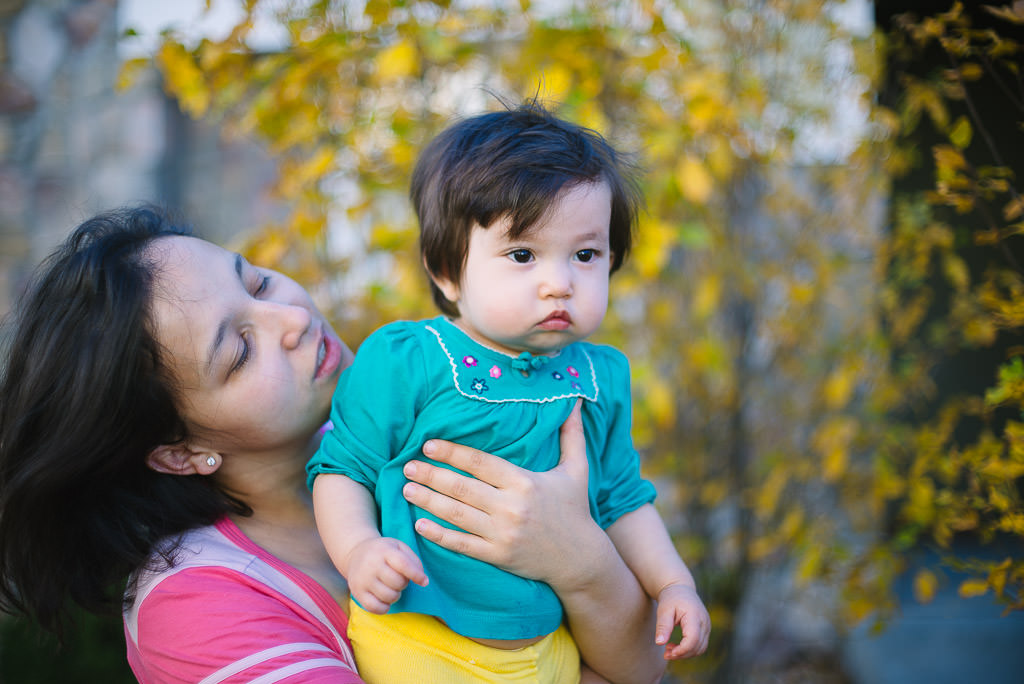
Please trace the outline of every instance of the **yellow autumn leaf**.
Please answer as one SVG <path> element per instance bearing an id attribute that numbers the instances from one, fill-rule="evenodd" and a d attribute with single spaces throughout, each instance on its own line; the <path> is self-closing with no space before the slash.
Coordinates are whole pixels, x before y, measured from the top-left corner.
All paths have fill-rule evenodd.
<path id="1" fill-rule="evenodd" d="M 955 176 L 956 172 L 966 167 L 966 161 L 961 151 L 953 147 L 946 145 L 938 145 L 933 148 L 932 153 L 936 168 L 937 177 L 941 180 L 949 181 Z"/>
<path id="2" fill-rule="evenodd" d="M 1016 513 L 1012 513 L 1003 516 L 999 521 L 998 528 L 1003 531 L 1022 537 L 1024 537 L 1024 514 Z"/>
<path id="3" fill-rule="evenodd" d="M 856 422 L 850 417 L 834 417 L 824 422 L 816 431 L 812 439 L 813 448 L 822 456 L 822 477 L 827 482 L 837 482 L 845 472 L 848 461 L 849 445 L 856 431 Z"/>
<path id="4" fill-rule="evenodd" d="M 933 600 L 937 591 L 939 583 L 935 573 L 925 568 L 919 570 L 915 575 L 913 582 L 913 592 L 916 599 L 919 603 L 926 604 Z"/>
<path id="5" fill-rule="evenodd" d="M 1024 197 L 1015 197 L 1004 206 L 1003 211 L 1004 218 L 1008 221 L 1014 220 L 1024 214 Z"/>
<path id="6" fill-rule="evenodd" d="M 701 338 L 686 346 L 685 350 L 687 362 L 693 367 L 707 373 L 723 370 L 727 364 L 727 356 L 721 342 L 713 338 Z"/>
<path id="7" fill-rule="evenodd" d="M 702 161 L 691 155 L 684 155 L 680 160 L 676 168 L 676 182 L 679 189 L 685 198 L 696 204 L 705 204 L 710 197 L 713 189 L 713 179 Z"/>
<path id="8" fill-rule="evenodd" d="M 857 374 L 857 369 L 850 365 L 841 365 L 831 371 L 825 382 L 823 389 L 823 396 L 826 406 L 831 409 L 839 409 L 846 405 L 853 393 L 856 384 Z"/>
<path id="9" fill-rule="evenodd" d="M 321 146 L 307 158 L 294 159 L 282 164 L 282 175 L 279 188 L 282 194 L 288 197 L 294 197 L 299 195 L 304 191 L 320 182 L 323 178 L 333 167 L 336 156 L 336 151 L 328 146 Z"/>
<path id="10" fill-rule="evenodd" d="M 845 472 L 848 462 L 848 452 L 845 444 L 835 444 L 825 452 L 822 464 L 823 466 L 823 479 L 827 482 L 833 483 L 839 480 Z"/>
<path id="11" fill-rule="evenodd" d="M 688 104 L 686 121 L 694 130 L 696 134 L 706 133 L 714 122 L 721 119 L 726 110 L 722 105 L 709 97 L 699 97 L 687 103 Z"/>
<path id="12" fill-rule="evenodd" d="M 766 481 L 759 487 L 755 501 L 755 513 L 762 518 L 767 518 L 774 514 L 785 486 L 790 478 L 787 469 L 775 467 L 769 474 Z"/>
<path id="13" fill-rule="evenodd" d="M 1001 460 L 994 460 L 984 464 L 978 471 L 978 473 L 994 480 L 1003 481 L 1010 481 L 1024 476 L 1024 463 Z"/>
<path id="14" fill-rule="evenodd" d="M 718 505 L 725 499 L 729 492 L 726 483 L 720 480 L 710 480 L 702 484 L 700 491 L 699 498 L 701 503 L 706 506 L 711 507 Z"/>
<path id="15" fill-rule="evenodd" d="M 117 91 L 127 90 L 133 86 L 140 75 L 145 74 L 150 65 L 149 59 L 145 58 L 137 58 L 127 60 L 123 63 L 118 74 L 115 87 Z"/>
<path id="16" fill-rule="evenodd" d="M 635 265 L 641 276 L 647 279 L 656 278 L 663 270 L 678 240 L 678 233 L 673 226 L 654 218 L 644 218 L 638 229 L 636 239 L 631 254 L 631 260 Z"/>
<path id="17" fill-rule="evenodd" d="M 198 118 L 205 114 L 210 104 L 210 93 L 205 83 L 203 73 L 196 64 L 192 56 L 179 44 L 166 42 L 160 48 L 156 56 L 156 61 L 162 71 L 167 89 L 175 95 L 182 110 L 193 117 Z"/>
<path id="18" fill-rule="evenodd" d="M 326 219 L 322 214 L 316 213 L 316 214 L 303 210 L 298 210 L 293 216 L 291 227 L 297 234 L 308 240 L 312 240 L 323 234 L 326 226 Z"/>
<path id="19" fill-rule="evenodd" d="M 992 488 L 989 493 L 989 502 L 996 510 L 1004 512 L 1009 511 L 1014 501 L 1003 491 L 999 488 Z"/>
<path id="20" fill-rule="evenodd" d="M 991 568 L 989 575 L 989 582 L 995 593 L 1001 596 L 1005 590 L 1009 571 L 1012 565 L 1012 558 L 1006 558 L 1003 561 Z"/>
<path id="21" fill-rule="evenodd" d="M 674 423 L 676 415 L 676 409 L 673 392 L 671 386 L 661 378 L 653 378 L 647 383 L 645 400 L 650 410 L 651 415 L 656 425 L 663 428 L 669 427 Z"/>
<path id="22" fill-rule="evenodd" d="M 949 134 L 950 141 L 960 149 L 964 149 L 969 146 L 972 138 L 972 128 L 970 122 L 966 116 L 960 116 L 954 124 Z"/>
<path id="23" fill-rule="evenodd" d="M 789 289 L 790 299 L 796 307 L 804 307 L 813 303 L 815 298 L 821 291 L 820 283 L 814 282 L 796 282 L 790 284 Z"/>
<path id="24" fill-rule="evenodd" d="M 412 236 L 412 232 L 407 228 L 386 223 L 381 223 L 373 226 L 370 233 L 369 248 L 375 251 L 389 251 L 394 252 L 408 245 L 409 241 Z"/>
<path id="25" fill-rule="evenodd" d="M 980 79 L 985 73 L 984 69 L 979 64 L 970 62 L 961 65 L 959 70 L 961 79 L 971 81 Z"/>
<path id="26" fill-rule="evenodd" d="M 763 560 L 778 549 L 779 544 L 773 537 L 764 536 L 753 539 L 750 543 L 748 549 L 748 554 L 751 560 L 756 562 Z"/>
<path id="27" fill-rule="evenodd" d="M 280 231 L 265 231 L 258 239 L 253 241 L 246 251 L 248 260 L 253 263 L 267 266 L 272 268 L 279 264 L 289 249 L 290 240 Z"/>
<path id="28" fill-rule="evenodd" d="M 823 565 L 824 555 L 824 547 L 819 544 L 813 544 L 805 551 L 798 564 L 796 574 L 797 583 L 805 584 L 819 575 Z"/>
<path id="29" fill-rule="evenodd" d="M 986 346 L 992 344 L 996 337 L 998 330 L 993 320 L 980 316 L 973 316 L 963 324 L 962 330 L 963 336 L 968 342 L 979 347 Z"/>
<path id="30" fill-rule="evenodd" d="M 404 39 L 384 50 L 377 55 L 375 61 L 376 73 L 379 80 L 383 82 L 395 81 L 416 74 L 419 69 L 419 57 L 415 46 L 411 41 Z"/>
<path id="31" fill-rule="evenodd" d="M 908 500 L 905 506 L 905 514 L 910 521 L 920 524 L 928 525 L 933 522 L 935 510 L 935 490 L 933 482 L 928 477 L 919 477 L 908 481 Z"/>
<path id="32" fill-rule="evenodd" d="M 969 598 L 981 596 L 987 593 L 989 586 L 987 580 L 974 578 L 963 580 L 958 589 L 958 593 L 961 598 Z"/>
<path id="33" fill-rule="evenodd" d="M 712 273 L 703 277 L 698 281 L 693 298 L 693 307 L 695 316 L 699 319 L 705 319 L 716 311 L 720 302 L 722 289 L 720 277 L 717 273 Z"/>
<path id="34" fill-rule="evenodd" d="M 796 537 L 803 527 L 805 519 L 804 511 L 800 508 L 792 508 L 784 517 L 779 527 L 779 534 L 783 539 L 792 540 Z"/>
<path id="35" fill-rule="evenodd" d="M 950 253 L 945 255 L 943 259 L 943 269 L 950 284 L 958 291 L 964 291 L 969 285 L 969 271 L 964 260 L 955 254 Z"/>
<path id="36" fill-rule="evenodd" d="M 735 165 L 736 155 L 735 151 L 724 140 L 716 138 L 712 140 L 708 154 L 706 158 L 709 169 L 715 178 L 722 179 L 727 179 L 731 174 Z"/>

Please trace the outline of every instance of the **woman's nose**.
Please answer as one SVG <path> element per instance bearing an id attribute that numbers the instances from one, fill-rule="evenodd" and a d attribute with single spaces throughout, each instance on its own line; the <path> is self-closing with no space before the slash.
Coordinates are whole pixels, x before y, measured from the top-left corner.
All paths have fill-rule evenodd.
<path id="1" fill-rule="evenodd" d="M 298 347 L 303 337 L 309 329 L 312 322 L 312 313 L 308 308 L 300 306 L 269 301 L 264 303 L 266 307 L 266 316 L 279 331 L 282 346 L 287 349 L 292 349 Z"/>

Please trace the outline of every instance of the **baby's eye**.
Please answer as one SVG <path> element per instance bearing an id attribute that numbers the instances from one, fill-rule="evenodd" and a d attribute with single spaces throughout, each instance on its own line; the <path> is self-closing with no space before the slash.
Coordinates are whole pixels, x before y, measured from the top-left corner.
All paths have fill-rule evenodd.
<path id="1" fill-rule="evenodd" d="M 533 255 L 528 249 L 517 249 L 510 252 L 508 256 L 517 263 L 524 264 L 532 261 Z"/>
<path id="2" fill-rule="evenodd" d="M 598 253 L 596 249 L 584 249 L 576 252 L 576 256 L 578 260 L 584 263 L 590 262 L 596 258 Z"/>

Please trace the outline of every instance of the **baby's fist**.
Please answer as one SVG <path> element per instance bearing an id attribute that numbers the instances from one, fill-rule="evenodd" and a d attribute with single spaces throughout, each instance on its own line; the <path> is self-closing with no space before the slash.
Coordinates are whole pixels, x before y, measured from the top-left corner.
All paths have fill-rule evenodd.
<path id="1" fill-rule="evenodd" d="M 666 644 L 665 659 L 672 660 L 693 657 L 704 653 L 708 645 L 711 624 L 708 612 L 694 588 L 685 584 L 673 584 L 664 588 L 658 595 L 657 618 L 655 638 L 656 644 Z M 669 639 L 676 623 L 680 626 L 682 636 L 678 644 L 670 644 Z"/>

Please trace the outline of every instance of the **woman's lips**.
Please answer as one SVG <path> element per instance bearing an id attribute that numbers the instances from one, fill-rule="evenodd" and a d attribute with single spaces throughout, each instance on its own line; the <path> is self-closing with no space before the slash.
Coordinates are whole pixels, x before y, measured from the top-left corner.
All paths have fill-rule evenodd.
<path id="1" fill-rule="evenodd" d="M 324 330 L 320 343 L 317 356 L 318 364 L 314 375 L 314 379 L 319 379 L 331 375 L 338 367 L 341 360 L 341 346 L 339 341 L 335 340 L 328 334 Z"/>

